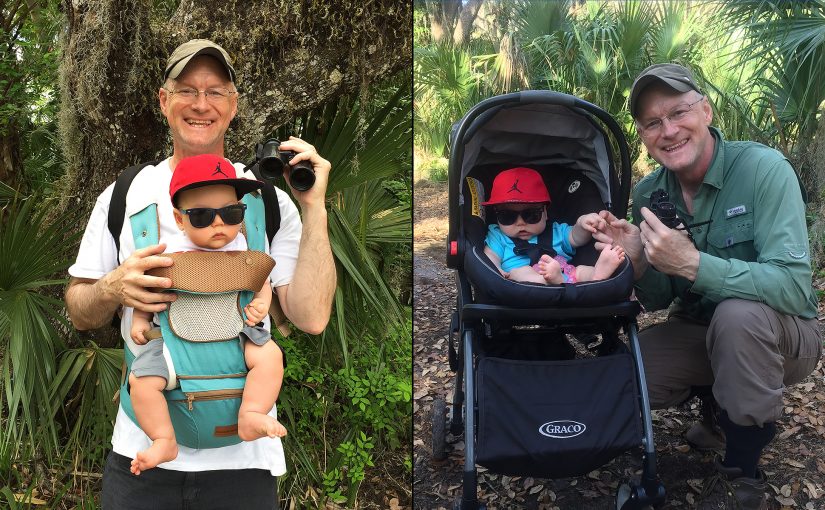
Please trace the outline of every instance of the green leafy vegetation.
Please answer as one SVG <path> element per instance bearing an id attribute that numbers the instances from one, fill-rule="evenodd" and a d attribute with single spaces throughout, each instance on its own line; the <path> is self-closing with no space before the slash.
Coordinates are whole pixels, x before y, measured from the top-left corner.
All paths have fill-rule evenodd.
<path id="1" fill-rule="evenodd" d="M 636 180 L 657 167 L 644 151 L 626 103 L 635 77 L 649 64 L 676 61 L 693 69 L 714 110 L 714 123 L 731 139 L 755 140 L 781 150 L 794 165 L 811 198 L 811 242 L 817 268 L 825 264 L 822 242 L 824 227 L 821 192 L 825 187 L 822 168 L 825 163 L 825 117 L 823 111 L 825 72 L 825 1 L 787 2 L 761 0 L 756 2 L 626 1 L 622 2 L 514 0 L 509 2 L 466 2 L 457 8 L 460 12 L 452 18 L 434 3 L 418 3 L 414 15 L 415 50 L 415 176 L 437 180 L 441 175 L 431 167 L 436 159 L 448 155 L 449 128 L 480 100 L 499 94 L 528 89 L 548 89 L 572 94 L 603 108 L 621 124 L 628 142 Z M 479 4 L 470 35 L 463 38 L 459 24 L 470 4 Z"/>

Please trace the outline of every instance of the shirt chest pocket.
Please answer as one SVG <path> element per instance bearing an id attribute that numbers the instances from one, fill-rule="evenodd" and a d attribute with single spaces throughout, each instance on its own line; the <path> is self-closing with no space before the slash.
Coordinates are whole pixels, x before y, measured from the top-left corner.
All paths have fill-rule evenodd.
<path id="1" fill-rule="evenodd" d="M 745 243 L 753 243 L 754 237 L 754 228 L 752 214 L 750 214 L 740 216 L 726 219 L 723 224 L 716 228 L 711 229 L 708 233 L 708 244 L 721 251 L 731 247 Z"/>

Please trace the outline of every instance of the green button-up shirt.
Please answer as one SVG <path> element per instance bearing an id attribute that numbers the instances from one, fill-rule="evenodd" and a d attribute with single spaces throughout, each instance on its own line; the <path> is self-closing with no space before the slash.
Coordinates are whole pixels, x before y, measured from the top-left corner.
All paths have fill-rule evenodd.
<path id="1" fill-rule="evenodd" d="M 792 166 L 780 152 L 755 142 L 726 141 L 719 130 L 710 128 L 716 142 L 712 162 L 693 201 L 693 215 L 687 213 L 680 185 L 673 173 L 661 167 L 641 180 L 633 191 L 632 219 L 637 225 L 643 220 L 639 208 L 649 206 L 651 193 L 659 188 L 667 191 L 683 223 L 690 224 L 711 220 L 710 224 L 691 229 L 701 258 L 694 283 L 684 278 L 668 276 L 650 267 L 635 284 L 637 297 L 648 310 L 661 309 L 673 304 L 670 310 L 706 323 L 710 320 L 717 304 L 728 297 L 762 302 L 782 313 L 809 318 L 817 316 L 817 300 L 813 289 L 805 208 L 798 180 Z"/>

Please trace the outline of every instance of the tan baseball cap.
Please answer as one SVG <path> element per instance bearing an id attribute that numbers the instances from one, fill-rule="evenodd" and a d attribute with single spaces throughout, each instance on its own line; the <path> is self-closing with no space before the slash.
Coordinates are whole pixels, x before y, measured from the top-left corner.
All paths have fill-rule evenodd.
<path id="1" fill-rule="evenodd" d="M 208 55 L 217 59 L 225 68 L 232 82 L 235 83 L 235 72 L 230 58 L 226 51 L 220 46 L 212 41 L 207 39 L 193 39 L 178 46 L 168 58 L 164 74 L 164 80 L 169 78 L 176 79 L 193 57 L 200 55 Z"/>
<path id="2" fill-rule="evenodd" d="M 632 86 L 629 102 L 631 114 L 635 118 L 637 115 L 637 105 L 640 94 L 645 88 L 655 81 L 659 81 L 680 92 L 686 92 L 690 90 L 694 90 L 701 93 L 700 89 L 696 83 L 692 74 L 688 69 L 678 64 L 670 63 L 664 63 L 662 64 L 655 64 L 648 67 L 637 77 Z"/>

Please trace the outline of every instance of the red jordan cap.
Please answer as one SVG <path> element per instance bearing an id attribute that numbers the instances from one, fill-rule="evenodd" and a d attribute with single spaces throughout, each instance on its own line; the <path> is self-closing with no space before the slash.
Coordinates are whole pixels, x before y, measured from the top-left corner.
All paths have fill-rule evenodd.
<path id="1" fill-rule="evenodd" d="M 237 177 L 235 167 L 226 159 L 213 154 L 204 154 L 185 158 L 180 161 L 174 171 L 169 190 L 170 197 L 175 205 L 175 195 L 181 191 L 214 184 L 223 184 L 235 187 L 239 199 L 245 194 L 258 189 L 265 185 L 262 181 Z"/>
<path id="2" fill-rule="evenodd" d="M 518 167 L 502 171 L 494 178 L 490 199 L 481 205 L 493 205 L 505 203 L 549 203 L 551 200 L 541 175 L 535 170 L 523 167 Z"/>

